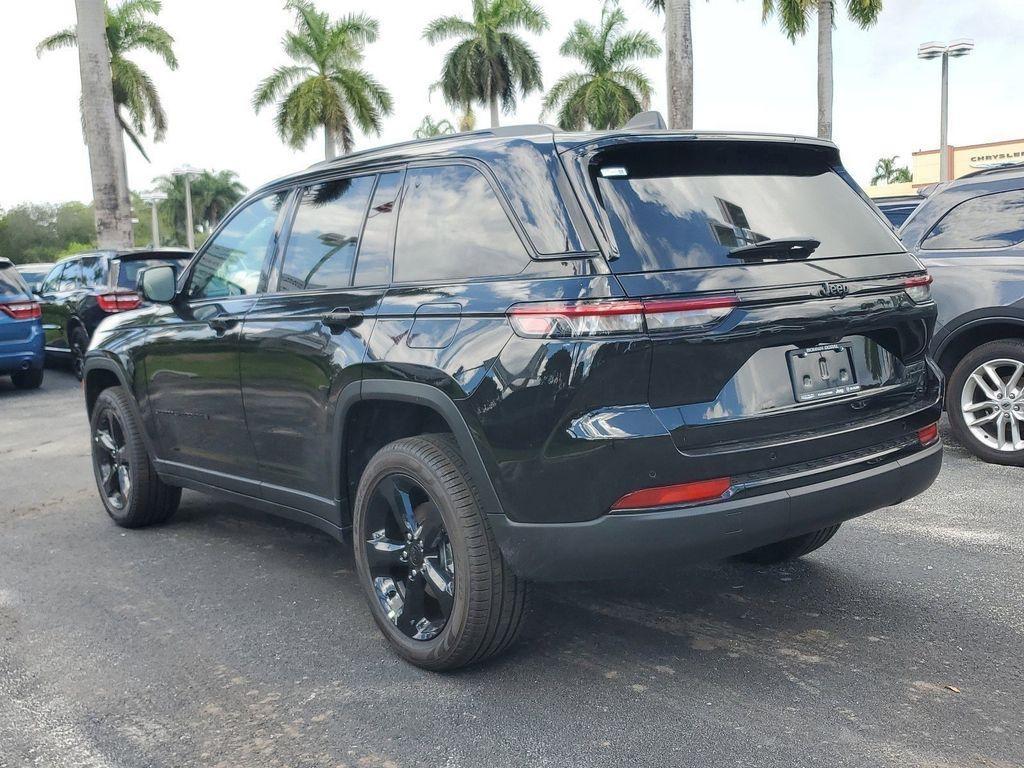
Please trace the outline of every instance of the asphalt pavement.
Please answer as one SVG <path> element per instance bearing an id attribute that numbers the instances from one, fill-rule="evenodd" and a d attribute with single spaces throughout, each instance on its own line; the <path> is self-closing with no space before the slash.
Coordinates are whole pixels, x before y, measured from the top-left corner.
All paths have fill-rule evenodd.
<path id="1" fill-rule="evenodd" d="M 797 563 L 771 568 L 723 561 L 602 584 L 535 585 L 530 621 L 514 651 L 487 665 L 448 675 L 425 673 L 395 658 L 375 628 L 356 582 L 352 553 L 319 532 L 189 492 L 171 523 L 142 531 L 124 531 L 111 524 L 95 495 L 81 391 L 69 374 L 50 369 L 43 390 L 23 394 L 0 378 L 0 766 L 116 768 L 211 766 L 348 766 L 352 768 L 520 766 L 863 766 L 1007 768 L 1024 764 L 1024 518 L 1020 469 L 985 465 L 948 441 L 943 473 L 930 491 L 908 503 L 852 521 L 826 547 Z"/>

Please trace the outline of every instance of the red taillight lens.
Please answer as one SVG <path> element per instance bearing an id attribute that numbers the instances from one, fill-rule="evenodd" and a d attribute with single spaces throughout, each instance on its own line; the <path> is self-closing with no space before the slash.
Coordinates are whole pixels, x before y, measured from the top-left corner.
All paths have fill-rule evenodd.
<path id="1" fill-rule="evenodd" d="M 625 494 L 612 507 L 613 511 L 651 508 L 713 500 L 723 497 L 731 488 L 731 479 L 727 477 L 645 489 Z"/>
<path id="2" fill-rule="evenodd" d="M 919 441 L 922 446 L 927 446 L 936 442 L 939 438 L 938 424 L 934 423 L 926 427 L 919 429 L 917 433 Z"/>
<path id="3" fill-rule="evenodd" d="M 725 318 L 739 302 L 733 295 L 688 299 L 663 299 L 646 300 L 618 299 L 572 302 L 550 302 L 517 305 L 510 308 L 508 314 L 512 327 L 518 335 L 530 338 L 578 338 L 631 333 L 675 331 L 705 327 Z"/>
<path id="4" fill-rule="evenodd" d="M 931 291 L 930 286 L 934 280 L 931 275 L 926 274 L 913 277 L 904 281 L 904 290 L 915 303 L 924 303 L 931 300 Z"/>
<path id="5" fill-rule="evenodd" d="M 97 302 L 100 308 L 106 312 L 117 312 L 137 309 L 141 304 L 141 299 L 139 295 L 133 292 L 124 292 L 120 293 L 110 293 L 97 296 Z"/>
<path id="6" fill-rule="evenodd" d="M 0 303 L 0 310 L 15 320 L 25 320 L 41 318 L 41 307 L 39 303 L 35 301 L 19 301 L 17 302 Z"/>

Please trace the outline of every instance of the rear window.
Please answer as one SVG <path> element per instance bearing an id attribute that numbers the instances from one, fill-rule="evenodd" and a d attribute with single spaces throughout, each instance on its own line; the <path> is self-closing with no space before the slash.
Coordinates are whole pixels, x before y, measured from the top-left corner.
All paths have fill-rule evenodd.
<path id="1" fill-rule="evenodd" d="M 30 292 L 26 284 L 14 266 L 7 264 L 0 264 L 0 294 L 24 296 L 28 296 Z"/>
<path id="2" fill-rule="evenodd" d="M 889 253 L 901 250 L 897 241 L 873 210 L 829 163 L 831 155 L 815 148 L 731 142 L 718 144 L 703 142 L 646 144 L 605 151 L 592 163 L 591 170 L 619 254 L 610 264 L 619 273 L 669 270 L 744 264 L 743 260 L 730 257 L 730 250 L 771 239 L 812 238 L 820 242 L 811 259 Z"/>
<path id="3" fill-rule="evenodd" d="M 173 267 L 177 278 L 190 261 L 191 255 L 171 256 L 163 258 L 120 260 L 118 270 L 118 287 L 137 289 L 139 277 L 142 271 L 150 267 L 162 265 L 169 265 Z"/>

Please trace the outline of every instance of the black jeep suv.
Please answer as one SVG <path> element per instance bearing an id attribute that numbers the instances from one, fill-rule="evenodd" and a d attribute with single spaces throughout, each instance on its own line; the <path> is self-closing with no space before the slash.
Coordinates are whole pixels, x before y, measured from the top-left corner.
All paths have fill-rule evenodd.
<path id="1" fill-rule="evenodd" d="M 949 380 L 945 406 L 955 435 L 968 449 L 981 458 L 994 463 L 1024 466 L 1024 166 L 985 169 L 934 188 L 899 232 L 906 247 L 924 262 L 935 281 L 933 288 L 940 313 L 931 352 Z"/>
<path id="2" fill-rule="evenodd" d="M 53 267 L 35 290 L 41 304 L 46 351 L 51 356 L 70 356 L 74 373 L 81 380 L 84 357 L 92 334 L 100 321 L 111 314 L 137 308 L 142 304 L 137 291 L 138 277 L 142 270 L 160 264 L 170 264 L 176 269 L 183 268 L 194 253 L 181 249 L 131 249 L 119 251 L 102 251 L 79 254 L 62 260 Z"/>
<path id="3" fill-rule="evenodd" d="M 144 271 L 140 288 L 154 305 L 105 320 L 85 363 L 85 399 L 91 421 L 95 475 L 106 511 L 121 526 L 134 527 L 167 520 L 185 487 L 213 493 L 314 525 L 353 544 L 358 575 L 378 626 L 403 657 L 428 669 L 449 669 L 497 654 L 514 640 L 524 613 L 527 580 L 596 579 L 737 553 L 764 562 L 800 556 L 823 545 L 846 519 L 908 499 L 928 487 L 940 470 L 941 375 L 926 355 L 936 313 L 924 268 L 902 246 L 843 169 L 835 146 L 819 140 L 633 129 L 601 133 L 563 133 L 537 126 L 456 135 L 349 155 L 266 185 L 240 203 L 178 279 L 164 266 Z"/>

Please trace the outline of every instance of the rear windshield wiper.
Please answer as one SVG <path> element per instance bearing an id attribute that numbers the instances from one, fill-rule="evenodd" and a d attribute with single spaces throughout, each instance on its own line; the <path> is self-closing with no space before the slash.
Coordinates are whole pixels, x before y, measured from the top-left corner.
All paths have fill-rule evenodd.
<path id="1" fill-rule="evenodd" d="M 811 236 L 796 236 L 764 240 L 753 244 L 735 247 L 726 254 L 730 258 L 753 260 L 769 258 L 784 260 L 793 260 L 804 259 L 811 255 L 821 244 L 819 240 Z"/>

